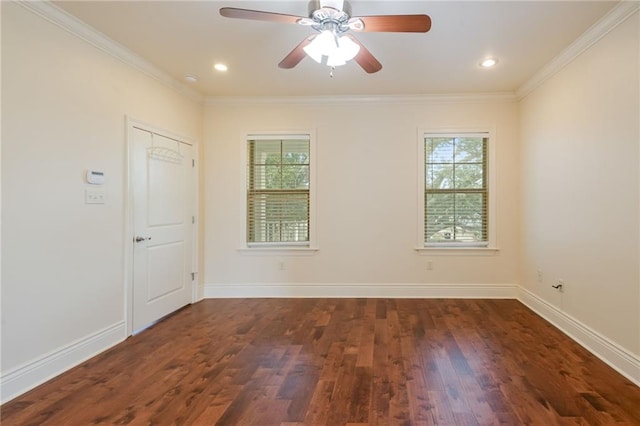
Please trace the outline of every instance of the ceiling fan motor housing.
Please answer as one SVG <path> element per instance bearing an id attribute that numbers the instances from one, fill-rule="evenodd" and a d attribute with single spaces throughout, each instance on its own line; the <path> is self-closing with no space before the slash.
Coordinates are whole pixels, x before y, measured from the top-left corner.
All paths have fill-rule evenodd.
<path id="1" fill-rule="evenodd" d="M 364 22 L 358 18 L 351 18 L 350 6 L 347 2 L 337 1 L 319 1 L 313 0 L 310 4 L 312 8 L 309 18 L 300 19 L 298 23 L 304 25 L 309 25 L 315 30 L 320 32 L 325 31 L 329 31 L 337 35 L 342 34 L 350 30 L 360 31 L 364 30 Z"/>
<path id="2" fill-rule="evenodd" d="M 343 33 L 349 30 L 348 22 L 350 18 L 345 12 L 330 8 L 324 7 L 313 12 L 311 17 L 313 21 L 312 28 L 318 31 L 330 31 L 336 33 Z"/>
<path id="3" fill-rule="evenodd" d="M 343 0 L 311 0 L 309 3 L 309 16 L 311 17 L 314 11 L 324 8 L 331 8 L 336 10 L 345 12 L 347 15 L 351 16 L 352 12 L 350 2 Z"/>

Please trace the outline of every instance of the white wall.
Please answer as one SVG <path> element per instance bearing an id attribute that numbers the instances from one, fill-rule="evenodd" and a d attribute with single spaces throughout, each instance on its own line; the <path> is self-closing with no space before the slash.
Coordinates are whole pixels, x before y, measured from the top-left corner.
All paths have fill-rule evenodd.
<path id="1" fill-rule="evenodd" d="M 640 218 L 639 175 L 640 166 L 639 19 L 636 13 L 572 62 L 521 102 L 522 180 L 522 267 L 521 286 L 559 312 L 603 338 L 640 365 L 640 327 L 639 222 Z M 550 288 L 558 278 L 564 280 L 564 292 Z M 542 270 L 543 282 L 538 283 L 537 270 Z M 640 381 L 640 372 L 635 371 L 636 381 Z"/>
<path id="2" fill-rule="evenodd" d="M 435 99 L 422 101 L 390 100 L 299 101 L 209 102 L 205 113 L 204 154 L 206 187 L 204 198 L 206 221 L 204 274 L 205 292 L 208 296 L 245 295 L 303 296 L 308 295 L 388 295 L 397 297 L 427 295 L 426 286 L 430 284 L 465 285 L 483 287 L 494 285 L 513 285 L 517 284 L 518 236 L 518 179 L 517 106 L 513 99 L 453 100 Z M 485 256 L 420 256 L 414 249 L 417 245 L 418 178 L 417 169 L 417 133 L 419 128 L 439 129 L 452 128 L 495 128 L 497 175 L 498 254 Z M 245 221 L 242 212 L 245 196 L 241 182 L 247 167 L 242 164 L 243 132 L 314 129 L 317 139 L 317 229 L 319 252 L 310 256 L 253 255 L 237 250 L 244 245 L 241 236 Z M 433 261 L 433 270 L 427 271 L 427 260 Z M 278 270 L 280 261 L 285 261 L 285 271 Z M 411 284 L 411 291 L 397 284 Z"/>
<path id="3" fill-rule="evenodd" d="M 106 333 L 116 333 L 103 341 L 124 338 L 123 250 L 125 175 L 125 115 L 198 141 L 202 139 L 202 104 L 178 93 L 15 3 L 2 2 L 2 278 L 2 353 L 3 399 L 11 396 L 11 391 L 43 378 L 37 374 L 67 367 L 53 362 L 78 345 L 87 344 L 90 351 L 103 349 L 99 340 Z M 83 172 L 87 169 L 101 170 L 106 173 L 106 205 L 85 205 Z M 47 369 L 38 372 L 38 361 L 52 361 Z"/>

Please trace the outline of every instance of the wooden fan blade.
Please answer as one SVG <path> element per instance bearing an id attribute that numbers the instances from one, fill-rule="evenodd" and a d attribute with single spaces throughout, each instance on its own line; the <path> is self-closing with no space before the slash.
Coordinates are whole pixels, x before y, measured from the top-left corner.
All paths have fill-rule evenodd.
<path id="1" fill-rule="evenodd" d="M 430 16 L 417 14 L 418 15 L 390 15 L 370 16 L 358 17 L 364 24 L 364 28 L 359 31 L 368 32 L 420 32 L 425 33 L 429 31 L 431 27 L 431 21 Z"/>
<path id="2" fill-rule="evenodd" d="M 382 69 L 382 65 L 364 46 L 357 38 L 352 35 L 347 33 L 342 36 L 345 37 L 349 37 L 353 41 L 360 46 L 360 50 L 354 59 L 367 73 L 374 73 L 379 71 Z"/>
<path id="3" fill-rule="evenodd" d="M 303 17 L 292 15 L 277 13 L 244 9 L 228 7 L 223 7 L 219 11 L 222 16 L 230 18 L 255 20 L 272 22 L 296 24 Z"/>
<path id="4" fill-rule="evenodd" d="M 313 35 L 306 38 L 295 47 L 278 65 L 279 68 L 288 69 L 294 68 L 296 65 L 302 61 L 306 55 L 305 51 L 303 50 L 317 35 Z"/>

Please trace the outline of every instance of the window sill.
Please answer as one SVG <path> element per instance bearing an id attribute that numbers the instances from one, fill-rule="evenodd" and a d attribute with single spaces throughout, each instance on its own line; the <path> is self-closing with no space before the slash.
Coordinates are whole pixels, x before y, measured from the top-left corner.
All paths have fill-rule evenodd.
<path id="1" fill-rule="evenodd" d="M 262 255 L 267 256 L 271 255 L 276 256 L 308 256 L 315 255 L 320 249 L 316 247 L 305 247 L 283 246 L 255 246 L 251 247 L 245 247 L 237 249 L 242 255 Z"/>
<path id="2" fill-rule="evenodd" d="M 440 256 L 491 256 L 496 254 L 499 250 L 499 248 L 493 247 L 443 247 L 439 246 L 437 247 L 418 247 L 414 249 L 419 255 Z"/>

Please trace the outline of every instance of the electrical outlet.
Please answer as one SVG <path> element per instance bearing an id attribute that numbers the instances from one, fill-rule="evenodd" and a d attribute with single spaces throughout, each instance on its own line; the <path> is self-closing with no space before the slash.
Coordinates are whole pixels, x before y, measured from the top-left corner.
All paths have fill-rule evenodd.
<path id="1" fill-rule="evenodd" d="M 431 271 L 432 269 L 433 271 L 433 261 L 429 260 L 428 262 L 427 260 L 427 270 Z"/>
<path id="2" fill-rule="evenodd" d="M 539 283 L 543 283 L 543 273 L 541 269 L 538 269 L 537 272 L 537 282 Z"/>
<path id="3" fill-rule="evenodd" d="M 279 262 L 278 266 L 280 271 L 284 271 L 285 269 L 285 263 L 286 262 L 283 261 Z"/>

